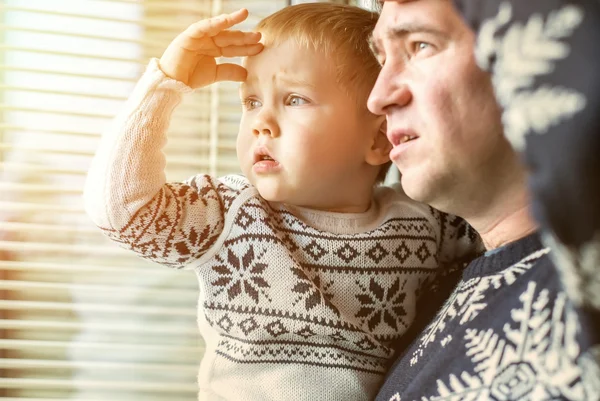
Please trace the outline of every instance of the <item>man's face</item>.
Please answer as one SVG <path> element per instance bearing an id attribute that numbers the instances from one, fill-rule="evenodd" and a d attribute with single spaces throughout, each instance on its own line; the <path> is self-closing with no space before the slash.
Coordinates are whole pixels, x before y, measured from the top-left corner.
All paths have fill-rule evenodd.
<path id="1" fill-rule="evenodd" d="M 390 156 L 402 174 L 402 183 L 405 191 L 413 199 L 427 203 L 446 211 L 457 213 L 457 203 L 469 203 L 465 199 L 494 182 L 494 171 L 499 169 L 511 150 L 503 136 L 500 121 L 500 112 L 495 100 L 489 76 L 476 66 L 473 54 L 474 46 L 474 35 L 464 23 L 449 0 L 418 0 L 414 1 L 385 1 L 381 15 L 373 34 L 373 48 L 383 67 L 367 103 L 371 112 L 385 115 L 388 123 L 388 138 L 394 146 Z"/>

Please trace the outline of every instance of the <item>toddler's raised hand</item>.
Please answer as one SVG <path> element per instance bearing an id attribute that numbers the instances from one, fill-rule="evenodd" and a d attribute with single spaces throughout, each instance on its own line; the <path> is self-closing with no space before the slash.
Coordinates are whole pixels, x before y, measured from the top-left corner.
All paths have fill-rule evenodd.
<path id="1" fill-rule="evenodd" d="M 257 32 L 246 32 L 227 29 L 245 20 L 248 15 L 247 9 L 241 9 L 230 14 L 226 14 L 199 21 L 191 25 L 174 39 L 166 49 L 159 62 L 161 68 L 166 75 L 193 88 L 200 88 L 219 81 L 244 81 L 248 72 L 242 66 L 228 63 L 217 64 L 215 58 L 220 56 L 235 57 L 254 55 L 260 52 L 264 46 L 259 43 L 261 35 Z"/>

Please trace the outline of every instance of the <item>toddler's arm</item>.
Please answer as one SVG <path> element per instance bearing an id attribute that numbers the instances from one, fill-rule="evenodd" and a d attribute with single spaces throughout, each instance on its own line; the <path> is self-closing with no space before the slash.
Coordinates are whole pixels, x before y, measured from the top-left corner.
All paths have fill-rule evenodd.
<path id="1" fill-rule="evenodd" d="M 103 136 L 87 177 L 84 194 L 85 208 L 92 219 L 107 235 L 146 258 L 175 267 L 181 267 L 206 252 L 222 230 L 225 211 L 222 195 L 230 196 L 232 191 L 209 176 L 199 175 L 183 183 L 167 184 L 164 173 L 165 159 L 162 149 L 166 142 L 166 131 L 173 111 L 180 102 L 184 93 L 192 91 L 192 87 L 201 87 L 220 80 L 245 80 L 245 71 L 242 67 L 229 64 L 216 65 L 215 57 L 221 55 L 246 55 L 256 53 L 261 50 L 245 43 L 257 41 L 260 36 L 252 35 L 250 39 L 241 32 L 223 30 L 246 19 L 247 11 L 240 12 L 195 23 L 176 38 L 167 49 L 160 62 L 153 60 L 135 88 L 124 109 Z M 168 72 L 172 79 L 163 70 Z"/>
<path id="2" fill-rule="evenodd" d="M 124 109 L 107 132 L 103 136 L 87 177 L 84 194 L 85 208 L 92 220 L 112 239 L 135 251 L 144 257 L 164 264 L 180 266 L 193 256 L 199 256 L 219 234 L 222 227 L 223 213 L 214 182 L 208 176 L 198 176 L 185 183 L 166 184 L 164 169 L 166 162 L 162 149 L 166 142 L 166 132 L 172 112 L 181 100 L 182 94 L 191 90 L 187 86 L 166 77 L 158 67 L 157 62 L 153 60 L 135 88 Z"/>

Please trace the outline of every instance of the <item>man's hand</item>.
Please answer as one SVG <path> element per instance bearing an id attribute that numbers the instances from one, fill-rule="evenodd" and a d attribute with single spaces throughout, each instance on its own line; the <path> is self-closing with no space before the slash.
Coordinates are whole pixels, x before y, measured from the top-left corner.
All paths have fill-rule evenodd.
<path id="1" fill-rule="evenodd" d="M 167 76 L 183 83 L 194 89 L 203 87 L 219 81 L 245 81 L 247 73 L 245 68 L 239 65 L 227 63 L 221 64 L 216 63 L 216 57 L 243 57 L 257 54 L 263 49 L 263 45 L 259 42 L 261 35 L 257 32 L 246 32 L 227 29 L 245 20 L 248 15 L 247 9 L 241 9 L 233 13 L 220 15 L 209 19 L 199 21 L 191 25 L 174 39 L 166 49 L 159 62 L 160 67 Z"/>

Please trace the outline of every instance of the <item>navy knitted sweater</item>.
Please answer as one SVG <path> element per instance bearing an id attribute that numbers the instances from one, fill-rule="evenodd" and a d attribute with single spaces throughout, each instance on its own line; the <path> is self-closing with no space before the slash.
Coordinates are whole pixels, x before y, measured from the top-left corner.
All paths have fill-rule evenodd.
<path id="1" fill-rule="evenodd" d="M 600 396 L 600 373 L 594 359 L 598 357 L 600 317 L 594 310 L 575 307 L 563 289 L 559 277 L 550 257 L 551 250 L 543 245 L 538 234 L 534 234 L 482 256 L 472 262 L 463 270 L 459 283 L 448 297 L 448 288 L 452 287 L 452 277 L 448 277 L 433 292 L 438 298 L 448 298 L 435 318 L 424 328 L 406 350 L 391 369 L 376 399 L 381 401 L 486 400 L 598 400 Z M 428 323 L 427 307 L 438 304 L 435 298 L 427 296 L 422 311 L 423 323 Z"/>

